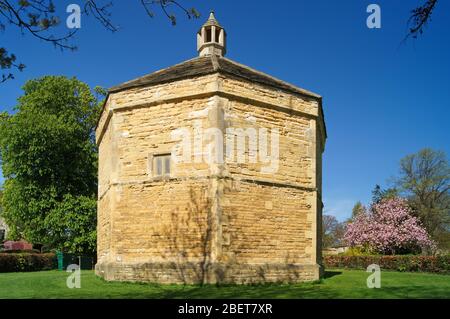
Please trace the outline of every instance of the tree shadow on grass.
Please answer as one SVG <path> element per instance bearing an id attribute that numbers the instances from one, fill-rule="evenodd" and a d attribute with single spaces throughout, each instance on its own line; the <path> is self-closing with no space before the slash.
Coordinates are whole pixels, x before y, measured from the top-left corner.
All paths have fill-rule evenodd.
<path id="1" fill-rule="evenodd" d="M 325 271 L 324 276 L 323 278 L 325 279 L 340 275 L 344 274 L 343 273 L 342 271 Z"/>
<path id="2" fill-rule="evenodd" d="M 286 299 L 321 298 L 335 298 L 339 295 L 334 291 L 329 291 L 322 289 L 324 284 L 320 281 L 315 282 L 307 282 L 295 284 L 281 284 L 277 283 L 240 285 L 220 285 L 188 286 L 183 287 L 181 290 L 172 290 L 164 291 L 162 298 L 175 299 L 186 299 L 209 298 L 238 299 L 242 298 L 251 299 Z"/>
<path id="3" fill-rule="evenodd" d="M 192 299 L 203 298 L 209 298 L 238 299 L 242 298 L 253 299 L 292 298 L 300 298 L 317 297 L 316 289 L 314 286 L 282 285 L 271 285 L 251 286 L 247 285 L 237 286 L 223 286 L 217 287 L 208 285 L 201 287 L 191 287 L 185 290 L 171 291 L 167 291 L 163 296 L 163 298 L 173 299 L 184 298 Z M 327 297 L 332 297 L 332 295 Z"/>

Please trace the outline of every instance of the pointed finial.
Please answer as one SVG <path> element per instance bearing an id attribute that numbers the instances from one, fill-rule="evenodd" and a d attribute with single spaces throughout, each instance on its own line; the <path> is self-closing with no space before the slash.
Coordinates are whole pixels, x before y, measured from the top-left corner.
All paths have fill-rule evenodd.
<path id="1" fill-rule="evenodd" d="M 211 20 L 216 21 L 214 10 L 210 10 L 210 14 L 208 20 Z"/>
<path id="2" fill-rule="evenodd" d="M 204 26 L 209 26 L 214 25 L 220 27 L 221 27 L 215 16 L 215 13 L 213 9 L 212 11 L 211 9 L 210 14 L 207 20 L 204 24 Z"/>

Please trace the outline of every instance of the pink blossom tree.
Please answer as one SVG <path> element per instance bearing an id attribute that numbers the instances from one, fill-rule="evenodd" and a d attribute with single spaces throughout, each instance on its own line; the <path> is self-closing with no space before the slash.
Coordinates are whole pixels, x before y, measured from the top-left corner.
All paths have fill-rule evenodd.
<path id="1" fill-rule="evenodd" d="M 396 197 L 396 198 L 385 199 L 373 204 L 368 211 L 364 206 L 363 213 L 357 215 L 353 222 L 348 225 L 344 237 L 345 241 L 352 247 L 356 246 L 363 247 L 366 251 L 385 254 L 416 253 L 426 250 L 433 250 L 435 245 L 417 218 L 412 215 L 412 211 L 405 199 Z"/>

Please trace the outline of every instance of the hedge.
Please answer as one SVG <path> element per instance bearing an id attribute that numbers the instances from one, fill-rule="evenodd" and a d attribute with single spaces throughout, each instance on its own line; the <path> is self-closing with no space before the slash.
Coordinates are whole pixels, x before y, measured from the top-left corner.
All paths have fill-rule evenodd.
<path id="1" fill-rule="evenodd" d="M 385 256 L 341 256 L 323 256 L 324 267 L 334 268 L 366 269 L 369 265 L 374 264 L 379 265 L 381 269 L 400 271 L 415 272 L 450 273 L 450 255 L 440 256 L 415 256 L 411 255 Z"/>
<path id="2" fill-rule="evenodd" d="M 38 254 L 42 253 L 40 251 L 36 249 L 31 249 L 33 250 L 5 250 L 1 251 L 1 253 L 8 254 L 19 254 L 17 253 L 24 254 Z"/>
<path id="3" fill-rule="evenodd" d="M 49 270 L 57 268 L 57 262 L 56 255 L 53 253 L 40 254 L 32 253 L 0 253 L 0 273 L 9 272 L 23 272 L 34 271 Z"/>

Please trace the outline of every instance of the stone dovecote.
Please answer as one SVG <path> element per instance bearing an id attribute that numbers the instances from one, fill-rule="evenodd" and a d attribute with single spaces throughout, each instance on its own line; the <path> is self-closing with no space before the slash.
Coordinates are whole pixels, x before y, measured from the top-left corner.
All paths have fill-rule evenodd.
<path id="1" fill-rule="evenodd" d="M 227 282 L 242 283 L 317 280 L 321 271 L 322 159 L 326 137 L 321 96 L 272 77 L 226 58 L 226 34 L 212 13 L 197 35 L 198 57 L 111 88 L 97 126 L 96 138 L 99 149 L 98 254 L 96 273 L 107 280 L 146 281 L 165 283 Z"/>

